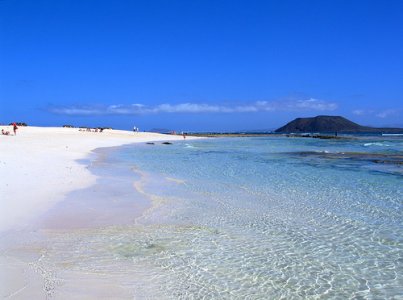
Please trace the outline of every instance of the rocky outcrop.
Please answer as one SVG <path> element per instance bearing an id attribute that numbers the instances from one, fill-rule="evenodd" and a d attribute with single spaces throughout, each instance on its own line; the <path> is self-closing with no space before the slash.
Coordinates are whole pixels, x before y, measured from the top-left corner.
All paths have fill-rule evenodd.
<path id="1" fill-rule="evenodd" d="M 340 132 L 373 133 L 399 133 L 403 132 L 403 128 L 378 128 L 363 126 L 360 125 L 340 116 L 318 116 L 310 118 L 298 118 L 290 122 L 284 126 L 279 128 L 274 132 L 279 133 L 285 133 L 320 132 Z"/>

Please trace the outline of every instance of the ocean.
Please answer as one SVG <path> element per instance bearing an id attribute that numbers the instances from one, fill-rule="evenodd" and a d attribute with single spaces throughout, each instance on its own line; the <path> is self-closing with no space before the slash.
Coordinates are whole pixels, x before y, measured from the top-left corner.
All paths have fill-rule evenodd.
<path id="1" fill-rule="evenodd" d="M 121 147 L 110 153 L 113 165 L 129 166 L 137 177 L 135 185 L 138 191 L 153 202 L 153 206 L 137 219 L 133 234 L 125 228 L 108 242 L 116 260 L 126 260 L 141 273 L 140 287 L 153 287 L 157 296 L 165 298 L 237 298 L 242 299 L 331 297 L 338 298 L 385 298 L 403 296 L 402 260 L 403 214 L 403 175 L 402 168 L 403 138 L 367 137 L 336 140 L 324 140 L 305 138 L 262 137 L 258 138 L 228 138 L 178 142 L 171 145 L 138 145 Z M 147 288 L 142 294 L 152 296 L 153 292 Z"/>
<path id="2" fill-rule="evenodd" d="M 197 140 L 186 140 L 167 145 L 161 143 L 129 145 L 117 148 L 101 149 L 89 169 L 100 177 L 97 188 L 93 188 L 92 203 L 100 202 L 100 210 L 110 211 L 110 217 L 116 219 L 114 225 L 95 226 L 85 229 L 48 233 L 51 246 L 41 260 L 41 267 L 54 269 L 52 288 L 57 285 L 57 274 L 72 274 L 83 272 L 97 276 L 107 276 L 109 284 L 115 284 L 129 291 L 137 299 L 403 299 L 403 137 L 364 136 L 325 140 L 309 138 L 289 138 L 281 136 L 268 137 L 216 138 Z M 141 207 L 142 213 L 132 214 L 130 205 Z M 109 189 L 108 196 L 102 200 L 102 187 Z M 118 210 L 119 203 L 124 203 L 125 209 Z"/>

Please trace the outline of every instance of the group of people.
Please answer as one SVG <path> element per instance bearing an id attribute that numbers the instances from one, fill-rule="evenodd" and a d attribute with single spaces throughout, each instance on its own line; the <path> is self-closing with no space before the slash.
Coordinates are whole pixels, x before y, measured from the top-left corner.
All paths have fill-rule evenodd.
<path id="1" fill-rule="evenodd" d="M 103 132 L 104 128 L 93 128 L 95 129 L 87 128 L 80 128 L 79 131 L 94 132 Z"/>
<path id="2" fill-rule="evenodd" d="M 12 123 L 14 135 L 16 135 L 18 128 L 17 124 L 16 123 Z M 3 129 L 1 131 L 2 135 L 10 135 L 10 132 Z"/>

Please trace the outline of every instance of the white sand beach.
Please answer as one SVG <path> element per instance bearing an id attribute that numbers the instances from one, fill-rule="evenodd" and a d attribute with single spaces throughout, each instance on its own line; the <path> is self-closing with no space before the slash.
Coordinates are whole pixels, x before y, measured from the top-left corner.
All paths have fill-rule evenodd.
<path id="1" fill-rule="evenodd" d="M 11 126 L 0 126 L 0 130 L 10 131 L 10 135 L 0 135 L 0 234 L 2 235 L 11 230 L 15 232 L 29 228 L 31 224 L 59 202 L 63 200 L 66 194 L 74 190 L 87 187 L 95 183 L 96 177 L 86 168 L 85 164 L 80 164 L 77 160 L 91 157 L 91 151 L 97 148 L 152 141 L 183 140 L 181 136 L 142 132 L 133 132 L 117 130 L 105 130 L 101 132 L 92 132 L 80 131 L 76 128 L 36 127 L 20 127 L 14 137 Z M 23 261 L 9 260 L 6 255 L 0 258 L 0 297 L 16 299 L 42 299 L 46 296 L 42 276 L 30 268 Z"/>
<path id="2" fill-rule="evenodd" d="M 13 135 L 11 126 L 0 126 L 0 130 L 4 129 L 11 132 L 9 136 L 0 135 L 0 176 L 1 180 L 0 187 L 1 200 L 0 205 L 0 232 L 11 228 L 15 229 L 22 228 L 28 224 L 30 220 L 44 212 L 57 202 L 63 199 L 64 195 L 70 191 L 88 186 L 95 182 L 95 177 L 88 171 L 84 165 L 80 164 L 75 160 L 86 158 L 94 148 L 118 146 L 125 144 L 152 141 L 175 140 L 183 140 L 181 136 L 142 132 L 133 132 L 117 130 L 106 130 L 102 132 L 90 132 L 80 131 L 76 128 L 36 127 L 19 127 L 16 137 Z"/>

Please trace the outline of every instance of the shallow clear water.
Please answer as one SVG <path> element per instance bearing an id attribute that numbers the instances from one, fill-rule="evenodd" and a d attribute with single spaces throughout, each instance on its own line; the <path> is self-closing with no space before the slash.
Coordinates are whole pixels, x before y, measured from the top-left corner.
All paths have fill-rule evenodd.
<path id="1" fill-rule="evenodd" d="M 38 264 L 43 269 L 52 268 L 57 272 L 82 272 L 107 276 L 129 290 L 138 298 L 161 299 L 324 299 L 332 298 L 383 299 L 403 299 L 403 177 L 401 159 L 403 152 L 403 139 L 371 137 L 343 140 L 323 140 L 303 138 L 262 137 L 217 139 L 177 142 L 172 145 L 135 145 L 116 148 L 99 163 L 91 167 L 96 174 L 134 182 L 133 202 L 140 197 L 150 199 L 154 204 L 131 224 L 64 232 L 52 231 L 48 233 L 48 248 Z"/>
<path id="2" fill-rule="evenodd" d="M 143 291 L 143 295 L 158 295 L 165 298 L 235 298 L 244 299 L 285 298 L 399 298 L 403 293 L 402 262 L 403 222 L 402 207 L 403 201 L 402 164 L 375 161 L 368 154 L 382 154 L 384 161 L 390 155 L 402 155 L 403 139 L 390 139 L 324 140 L 276 137 L 257 138 L 239 138 L 186 141 L 172 145 L 142 145 L 122 147 L 113 153 L 114 164 L 131 166 L 142 179 L 137 182 L 137 188 L 155 202 L 155 206 L 138 219 L 135 226 L 120 228 L 106 234 L 99 234 L 94 241 L 97 247 L 116 260 L 130 263 L 126 267 L 141 274 L 136 291 L 142 286 L 154 287 Z M 346 153 L 354 153 L 353 157 L 345 157 Z"/>

